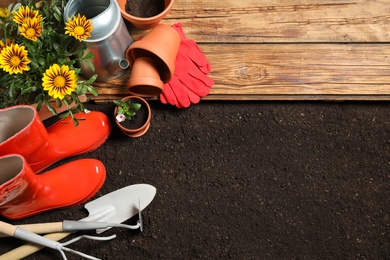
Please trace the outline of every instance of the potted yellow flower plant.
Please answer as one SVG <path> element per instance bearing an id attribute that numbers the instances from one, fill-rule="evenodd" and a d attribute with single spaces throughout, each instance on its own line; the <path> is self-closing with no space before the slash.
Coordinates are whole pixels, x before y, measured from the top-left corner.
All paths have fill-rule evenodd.
<path id="1" fill-rule="evenodd" d="M 86 49 L 85 43 L 81 40 L 88 39 L 92 30 L 92 23 L 84 16 L 74 16 L 64 23 L 63 16 L 63 11 L 66 4 L 65 0 L 38 1 L 32 0 L 20 0 L 6 8 L 0 8 L 0 108 L 21 104 L 36 104 L 37 110 L 41 109 L 44 104 L 53 115 L 57 114 L 56 108 L 66 105 L 65 113 L 60 116 L 65 117 L 71 115 L 76 126 L 78 122 L 75 113 L 85 110 L 83 104 L 79 97 L 89 92 L 96 96 L 97 92 L 92 85 L 97 76 L 93 75 L 88 79 L 81 78 L 82 70 L 76 66 L 78 61 L 88 62 L 93 70 L 93 65 L 90 61 L 93 57 L 92 53 L 81 55 Z"/>

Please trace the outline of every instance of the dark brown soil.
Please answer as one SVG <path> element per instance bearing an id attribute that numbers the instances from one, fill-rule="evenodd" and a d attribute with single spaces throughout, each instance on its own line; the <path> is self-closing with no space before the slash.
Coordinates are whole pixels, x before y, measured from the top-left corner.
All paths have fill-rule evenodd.
<path id="1" fill-rule="evenodd" d="M 60 163 L 81 158 L 97 158 L 106 165 L 107 178 L 103 187 L 93 199 L 128 185 L 139 183 L 149 183 L 157 188 L 156 197 L 143 213 L 144 232 L 112 229 L 101 235 L 117 234 L 115 240 L 106 242 L 80 241 L 70 247 L 103 259 L 310 259 L 390 259 L 390 110 L 389 103 L 379 103 L 268 102 L 202 102 L 187 109 L 181 110 L 153 101 L 151 105 L 153 113 L 150 129 L 144 136 L 135 139 L 124 136 L 113 121 L 114 105 L 88 104 L 88 108 L 104 112 L 112 119 L 113 127 L 111 135 L 103 145 L 93 152 L 67 159 Z M 11 221 L 0 218 L 13 224 L 46 222 L 67 219 L 81 219 L 89 214 L 81 205 L 44 213 L 19 221 Z M 60 254 L 50 249 L 45 249 L 26 259 L 61 259 Z M 0 254 L 22 244 L 18 239 L 0 238 Z M 79 259 L 70 253 L 66 253 L 69 259 Z M 134 223 L 135 218 L 125 223 Z M 81 232 L 77 235 L 94 233 Z"/>
<path id="2" fill-rule="evenodd" d="M 164 0 L 127 0 L 127 2 L 125 8 L 126 12 L 134 16 L 144 18 L 152 17 L 164 11 L 165 6 L 164 4 Z"/>

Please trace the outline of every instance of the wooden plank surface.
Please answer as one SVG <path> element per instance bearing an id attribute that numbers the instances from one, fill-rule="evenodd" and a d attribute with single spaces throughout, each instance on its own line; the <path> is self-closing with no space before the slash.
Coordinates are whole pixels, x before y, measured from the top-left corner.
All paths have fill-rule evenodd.
<path id="1" fill-rule="evenodd" d="M 216 1 L 210 0 L 177 0 L 171 12 L 163 21 L 169 24 L 181 22 L 190 38 L 203 43 L 260 43 L 264 42 L 271 43 L 279 42 L 284 43 L 296 42 L 300 43 L 305 42 L 315 43 L 322 42 L 388 42 L 390 38 L 390 5 L 388 0 L 254 0 L 220 0 Z"/>
<path id="2" fill-rule="evenodd" d="M 390 44 L 385 45 L 367 44 L 249 44 L 242 45 L 230 44 L 222 45 L 202 45 L 201 47 L 213 65 L 211 76 L 215 81 L 215 85 L 212 89 L 212 93 L 205 99 L 229 99 L 229 95 L 235 99 L 252 99 L 256 100 L 277 99 L 334 99 L 333 95 L 339 95 L 346 99 L 382 99 L 389 95 L 389 90 L 390 75 L 389 71 L 390 57 Z M 125 95 L 127 92 L 124 86 L 131 72 L 127 72 L 123 77 L 112 81 L 108 88 L 105 83 L 97 85 L 101 98 L 119 93 Z"/>
<path id="3" fill-rule="evenodd" d="M 247 0 L 243 1 L 229 0 L 176 0 L 173 9 L 162 22 L 170 25 L 178 22 L 182 23 L 187 38 L 195 40 L 208 58 L 212 66 L 211 76 L 215 81 L 210 94 L 204 99 L 217 100 L 390 100 L 390 5 L 388 0 L 283 0 L 279 1 L 263 0 Z M 97 82 L 95 85 L 99 92 L 99 97 L 93 99 L 99 102 L 103 102 L 127 95 L 126 84 L 130 74 L 129 69 L 124 75 L 117 79 L 106 82 Z M 127 24 L 134 40 L 147 32 L 137 30 Z M 4 3 L 11 0 L 0 0 Z"/>

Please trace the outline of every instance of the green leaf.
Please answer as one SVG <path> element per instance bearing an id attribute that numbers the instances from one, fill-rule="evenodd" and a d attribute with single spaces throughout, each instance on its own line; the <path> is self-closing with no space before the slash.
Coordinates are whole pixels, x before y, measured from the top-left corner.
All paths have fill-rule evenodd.
<path id="1" fill-rule="evenodd" d="M 84 59 L 93 59 L 95 56 L 96 55 L 91 52 L 87 53 L 83 58 Z"/>
<path id="2" fill-rule="evenodd" d="M 51 10 L 54 11 L 53 15 L 55 16 L 58 21 L 61 21 L 62 21 L 62 19 L 58 19 L 60 20 L 57 19 L 57 15 L 61 18 L 62 14 L 62 12 L 58 7 L 54 5 L 54 6 L 51 7 Z"/>
<path id="3" fill-rule="evenodd" d="M 59 115 L 59 117 L 63 119 L 69 116 L 71 112 L 70 111 L 66 111 L 68 112 L 65 112 Z"/>
<path id="4" fill-rule="evenodd" d="M 124 114 L 123 109 L 120 107 L 118 107 L 117 114 Z"/>
<path id="5" fill-rule="evenodd" d="M 46 62 L 44 58 L 43 57 L 39 57 L 41 58 L 38 58 L 38 64 L 43 67 L 47 66 L 46 65 Z"/>
<path id="6" fill-rule="evenodd" d="M 86 83 L 86 84 L 91 85 L 94 81 L 95 83 L 96 78 L 97 80 L 98 75 L 96 74 L 94 74 L 94 75 L 90 77 Z"/>
<path id="7" fill-rule="evenodd" d="M 42 107 L 43 103 L 41 99 L 37 104 L 37 110 L 40 111 Z"/>
<path id="8" fill-rule="evenodd" d="M 45 103 L 49 110 L 53 115 L 57 115 L 57 113 L 53 106 L 51 105 L 49 101 L 45 99 Z"/>
<path id="9" fill-rule="evenodd" d="M 74 55 L 78 56 L 83 54 L 85 50 L 83 48 L 79 47 L 80 48 L 77 48 L 70 52 L 72 54 L 70 55 Z M 80 58 L 77 59 L 80 60 Z"/>
<path id="10" fill-rule="evenodd" d="M 95 96 L 96 98 L 98 95 L 98 91 L 94 88 L 91 86 L 87 86 L 89 92 Z"/>
<path id="11" fill-rule="evenodd" d="M 58 108 L 62 107 L 62 104 L 61 99 L 60 101 L 57 97 L 56 101 L 56 105 Z"/>
<path id="12" fill-rule="evenodd" d="M 134 111 L 138 111 L 141 107 L 141 104 L 139 103 L 133 103 L 133 109 Z"/>
<path id="13" fill-rule="evenodd" d="M 92 72 L 93 71 L 94 73 L 95 69 L 94 64 L 89 60 L 87 60 L 85 61 L 90 68 Z"/>
<path id="14" fill-rule="evenodd" d="M 113 102 L 118 106 L 124 107 L 127 106 L 127 103 L 122 100 L 114 100 Z"/>
<path id="15" fill-rule="evenodd" d="M 57 21 L 61 21 L 62 19 L 62 15 L 57 13 L 54 13 L 53 15 Z"/>
<path id="16" fill-rule="evenodd" d="M 43 93 L 41 93 L 37 95 L 34 100 L 34 103 L 38 103 L 38 102 L 42 103 Z"/>

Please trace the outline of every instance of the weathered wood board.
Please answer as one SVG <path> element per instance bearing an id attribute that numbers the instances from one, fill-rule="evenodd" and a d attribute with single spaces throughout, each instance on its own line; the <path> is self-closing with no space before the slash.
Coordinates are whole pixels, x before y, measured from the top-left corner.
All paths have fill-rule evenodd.
<path id="1" fill-rule="evenodd" d="M 212 66 L 211 76 L 215 81 L 210 94 L 203 99 L 218 100 L 390 100 L 390 5 L 388 0 L 283 0 L 279 1 L 269 0 L 247 0 L 243 1 L 229 0 L 176 0 L 173 9 L 162 22 L 167 24 L 182 23 L 187 38 L 195 40 L 208 58 Z M 130 74 L 130 69 L 122 76 L 108 82 L 97 82 L 95 85 L 100 95 L 94 100 L 102 102 L 127 95 L 126 84 Z M 128 23 L 131 36 L 135 39 L 147 33 L 133 28 Z M 3 4 L 11 0 L 2 0 Z"/>
<path id="2" fill-rule="evenodd" d="M 335 0 L 287 0 L 281 1 L 261 0 L 247 0 L 243 1 L 229 0 L 220 1 L 202 0 L 177 0 L 171 13 L 162 21 L 167 24 L 182 23 L 187 37 L 196 41 L 208 58 L 212 66 L 211 77 L 216 81 L 210 93 L 205 99 L 216 100 L 390 100 L 390 3 L 385 0 L 380 1 L 360 0 L 355 1 Z M 125 87 L 130 71 L 122 77 L 109 83 L 109 87 L 105 84 L 97 84 L 100 94 L 100 99 L 107 100 L 114 96 L 128 94 Z M 133 39 L 141 36 L 146 32 L 130 29 Z"/>

